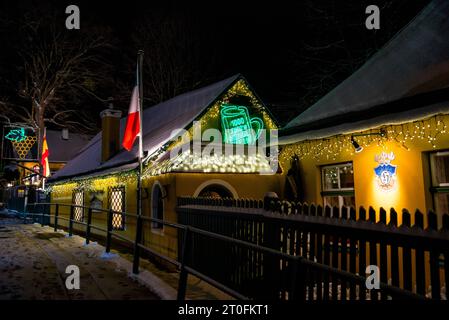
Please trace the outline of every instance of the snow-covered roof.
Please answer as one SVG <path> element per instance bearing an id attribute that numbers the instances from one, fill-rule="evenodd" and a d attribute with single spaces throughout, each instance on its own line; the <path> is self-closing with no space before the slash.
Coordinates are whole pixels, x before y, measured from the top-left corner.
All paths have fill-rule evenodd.
<path id="1" fill-rule="evenodd" d="M 171 99 L 148 108 L 144 108 L 142 121 L 143 131 L 143 149 L 150 155 L 170 140 L 173 130 L 185 128 L 195 119 L 223 93 L 229 87 L 242 77 L 239 74 L 202 88 L 182 94 Z M 134 144 L 134 148 L 129 152 L 123 149 L 115 156 L 105 162 L 101 162 L 101 157 L 102 145 L 100 132 L 85 146 L 73 160 L 69 161 L 65 167 L 58 171 L 51 177 L 50 181 L 58 180 L 75 176 L 88 174 L 94 172 L 99 172 L 127 164 L 136 162 L 138 151 L 137 143 Z M 122 141 L 127 117 L 123 117 L 120 122 L 120 141 Z"/>
<path id="2" fill-rule="evenodd" d="M 70 132 L 67 139 L 63 139 L 62 132 L 59 130 L 53 130 L 47 129 L 46 132 L 47 143 L 49 148 L 49 162 L 67 162 L 74 158 L 83 147 L 88 143 L 92 136 L 87 135 L 83 134 L 79 134 Z"/>
<path id="3" fill-rule="evenodd" d="M 405 27 L 359 69 L 320 100 L 300 114 L 285 126 L 284 135 L 280 139 L 280 143 L 289 143 L 343 133 L 342 130 L 355 132 L 378 125 L 383 121 L 398 122 L 404 120 L 409 120 L 412 113 L 416 120 L 428 114 L 430 110 L 434 113 L 444 111 L 449 113 L 449 103 L 442 105 L 432 105 L 438 102 L 449 101 L 449 95 L 446 89 L 449 87 L 449 43 L 446 38 L 449 33 L 449 0 L 434 0 Z M 435 96 L 425 94 L 435 92 Z M 440 97 L 439 101 L 434 100 L 436 96 Z M 422 103 L 414 103 L 420 99 Z M 416 109 L 411 113 L 412 108 Z"/>

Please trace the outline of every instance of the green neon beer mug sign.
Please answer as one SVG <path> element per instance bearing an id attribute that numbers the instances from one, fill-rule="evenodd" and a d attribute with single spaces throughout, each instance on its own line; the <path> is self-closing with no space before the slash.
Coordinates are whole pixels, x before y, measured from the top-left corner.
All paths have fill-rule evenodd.
<path id="1" fill-rule="evenodd" d="M 229 105 L 222 106 L 220 114 L 222 127 L 223 139 L 225 143 L 234 144 L 255 144 L 260 135 L 263 128 L 263 121 L 257 117 L 250 118 L 249 113 L 247 108 L 243 106 Z"/>

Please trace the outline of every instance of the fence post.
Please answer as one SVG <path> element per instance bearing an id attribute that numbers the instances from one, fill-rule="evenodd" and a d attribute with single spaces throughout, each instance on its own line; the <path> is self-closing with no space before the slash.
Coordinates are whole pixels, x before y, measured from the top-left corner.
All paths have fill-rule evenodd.
<path id="1" fill-rule="evenodd" d="M 136 226 L 136 235 L 134 245 L 133 267 L 133 273 L 138 275 L 139 271 L 140 251 L 140 245 L 142 237 L 142 219 L 140 215 L 137 215 Z"/>
<path id="2" fill-rule="evenodd" d="M 444 251 L 444 275 L 445 281 L 446 295 L 448 295 L 449 281 L 449 248 L 446 247 Z M 449 216 L 448 214 L 444 214 L 442 218 L 442 227 L 439 232 L 448 232 L 449 230 Z"/>
<path id="3" fill-rule="evenodd" d="M 404 245 L 402 252 L 403 274 L 403 288 L 408 291 L 412 291 L 412 264 L 411 245 Z M 402 222 L 401 229 L 409 229 L 411 225 L 411 221 L 410 214 L 407 209 L 402 209 Z"/>
<path id="4" fill-rule="evenodd" d="M 267 192 L 264 197 L 264 210 L 268 211 L 270 210 L 274 211 L 274 208 L 272 208 L 271 203 L 273 200 L 274 202 L 277 201 L 279 199 L 276 193 L 272 192 Z"/>
<path id="5" fill-rule="evenodd" d="M 41 206 L 41 227 L 44 227 L 44 222 L 45 208 L 45 204 L 44 204 L 42 205 Z"/>
<path id="6" fill-rule="evenodd" d="M 441 248 L 437 247 L 430 250 L 430 266 L 431 286 L 432 300 L 441 300 L 440 291 L 440 272 L 439 259 Z M 433 211 L 429 211 L 428 216 L 428 231 L 438 231 L 437 215 Z M 447 293 L 447 288 L 446 291 Z"/>
<path id="7" fill-rule="evenodd" d="M 87 246 L 90 242 L 91 225 L 92 217 L 92 208 L 90 207 L 89 206 L 88 213 L 86 228 L 86 244 Z"/>
<path id="8" fill-rule="evenodd" d="M 426 292 L 425 279 L 425 250 L 421 246 L 417 246 L 415 250 L 416 286 L 416 292 L 424 297 Z M 417 209 L 415 212 L 415 218 L 414 229 L 421 231 L 424 229 L 424 217 L 422 213 Z"/>
<path id="9" fill-rule="evenodd" d="M 109 253 L 111 248 L 112 232 L 112 221 L 113 213 L 112 209 L 110 209 L 108 210 L 107 219 L 107 226 L 106 245 L 106 253 Z"/>
<path id="10" fill-rule="evenodd" d="M 56 204 L 55 209 L 55 213 L 54 228 L 54 232 L 57 232 L 58 221 L 59 209 L 59 204 Z"/>
<path id="11" fill-rule="evenodd" d="M 186 300 L 185 299 L 187 284 L 188 273 L 185 267 L 186 265 L 190 244 L 189 237 L 190 239 L 190 228 L 187 226 L 184 230 L 183 243 L 181 259 L 181 267 L 178 288 L 177 300 L 180 301 Z"/>
<path id="12" fill-rule="evenodd" d="M 23 223 L 26 224 L 27 218 L 26 207 L 24 207 L 23 218 Z M 16 205 L 16 207 L 18 211 L 18 207 Z M 20 216 L 20 210 L 19 212 L 19 218 Z"/>
<path id="13" fill-rule="evenodd" d="M 296 300 L 305 301 L 305 288 L 304 269 L 302 263 L 302 256 L 295 256 L 293 259 L 291 266 L 292 266 L 291 271 L 291 286 L 292 300 Z M 312 299 L 308 298 L 313 301 L 313 296 Z"/>
<path id="14" fill-rule="evenodd" d="M 74 212 L 74 207 L 72 204 L 70 208 L 69 226 L 69 236 L 71 237 L 73 234 L 73 228 Z"/>

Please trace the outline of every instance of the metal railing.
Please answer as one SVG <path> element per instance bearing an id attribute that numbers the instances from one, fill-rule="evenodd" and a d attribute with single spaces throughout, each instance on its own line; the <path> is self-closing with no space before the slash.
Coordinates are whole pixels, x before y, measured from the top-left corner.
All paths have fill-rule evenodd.
<path id="1" fill-rule="evenodd" d="M 288 261 L 288 271 L 289 277 L 288 282 L 291 287 L 290 291 L 289 300 L 306 300 L 306 294 L 305 269 L 318 271 L 325 274 L 334 275 L 365 287 L 365 277 L 312 261 L 297 255 L 291 255 L 274 249 L 191 226 L 144 216 L 140 216 L 125 212 L 118 212 L 111 209 L 101 209 L 72 204 L 48 203 L 35 203 L 27 205 L 35 208 L 36 213 L 27 213 L 27 215 L 41 218 L 41 225 L 45 226 L 45 218 L 49 218 L 47 225 L 51 225 L 51 218 L 53 218 L 53 226 L 55 233 L 58 229 L 60 220 L 67 221 L 69 237 L 75 233 L 74 223 L 85 227 L 84 233 L 86 244 L 90 243 L 93 229 L 106 233 L 105 253 L 110 253 L 113 237 L 133 245 L 133 273 L 138 275 L 142 250 L 175 266 L 180 271 L 178 284 L 177 297 L 179 301 L 185 300 L 188 276 L 193 275 L 234 298 L 247 300 L 252 298 L 241 293 L 209 276 L 203 271 L 198 270 L 188 263 L 192 248 L 191 249 L 192 235 L 198 235 L 230 244 L 259 252 L 269 256 Z M 182 236 L 181 243 L 181 251 L 178 260 L 163 254 L 154 249 L 144 245 L 142 241 L 142 233 L 145 222 L 156 223 L 178 230 Z M 113 214 L 120 214 L 136 220 L 135 240 L 116 233 L 112 225 Z M 381 282 L 379 290 L 370 290 L 374 292 L 382 290 L 393 297 L 415 299 L 423 299 L 423 297 L 415 294 Z M 100 212 L 107 213 L 106 228 L 96 225 L 92 223 L 92 212 Z M 74 219 L 74 208 L 80 208 L 87 211 L 87 222 Z M 69 218 L 61 215 L 60 208 L 69 207 Z M 50 212 L 54 206 L 54 215 Z"/>
<path id="2" fill-rule="evenodd" d="M 311 204 L 282 201 L 274 202 L 274 206 L 264 206 L 261 201 L 242 199 L 233 200 L 200 198 L 178 198 L 177 218 L 180 223 L 230 236 L 279 250 L 291 255 L 299 255 L 305 258 L 304 264 L 311 261 L 352 273 L 364 275 L 367 266 L 376 266 L 381 283 L 389 283 L 398 289 L 436 300 L 447 299 L 444 288 L 449 288 L 449 215 L 444 214 L 438 229 L 437 216 L 433 211 L 423 215 L 418 209 L 413 216 L 405 209 L 398 212 L 392 208 L 388 212 L 380 207 L 377 215 L 373 208 L 333 207 L 324 207 Z M 365 299 L 365 293 L 360 285 L 337 275 L 331 278 L 315 268 L 306 277 L 309 297 L 325 300 Z M 224 261 L 224 266 L 216 276 L 223 282 L 242 292 L 258 292 L 258 283 L 247 281 L 259 276 L 260 272 L 258 264 L 261 259 L 250 252 L 242 259 L 238 259 L 245 267 L 234 272 Z M 210 267 L 210 263 L 201 258 L 206 255 L 210 259 L 220 259 L 220 255 L 213 244 L 205 245 L 199 244 L 196 249 L 195 268 L 206 269 Z M 370 295 L 370 299 L 389 299 L 389 293 L 381 291 L 378 295 Z M 280 261 L 281 266 L 275 266 L 270 272 L 285 273 L 285 261 Z M 289 295 L 288 287 L 278 286 L 282 299 Z M 230 257 L 233 253 L 232 249 L 223 247 Z"/>

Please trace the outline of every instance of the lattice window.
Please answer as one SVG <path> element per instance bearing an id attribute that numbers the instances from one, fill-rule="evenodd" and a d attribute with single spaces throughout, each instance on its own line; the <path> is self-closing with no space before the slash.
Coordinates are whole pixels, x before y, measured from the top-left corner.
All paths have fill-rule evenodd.
<path id="1" fill-rule="evenodd" d="M 438 214 L 443 214 L 449 212 L 449 151 L 440 151 L 430 154 L 430 164 L 432 184 L 431 191 L 433 195 L 434 199 L 434 208 Z"/>
<path id="2" fill-rule="evenodd" d="M 82 191 L 75 191 L 73 194 L 73 198 L 72 203 L 75 205 L 80 206 L 84 206 L 84 192 Z M 84 208 L 80 207 L 75 207 L 73 208 L 74 212 L 74 220 L 82 222 L 84 219 Z"/>
<path id="3" fill-rule="evenodd" d="M 125 209 L 125 187 L 114 187 L 109 189 L 109 206 L 113 211 L 112 221 L 112 225 L 114 230 L 125 230 L 125 217 L 124 213 Z"/>

